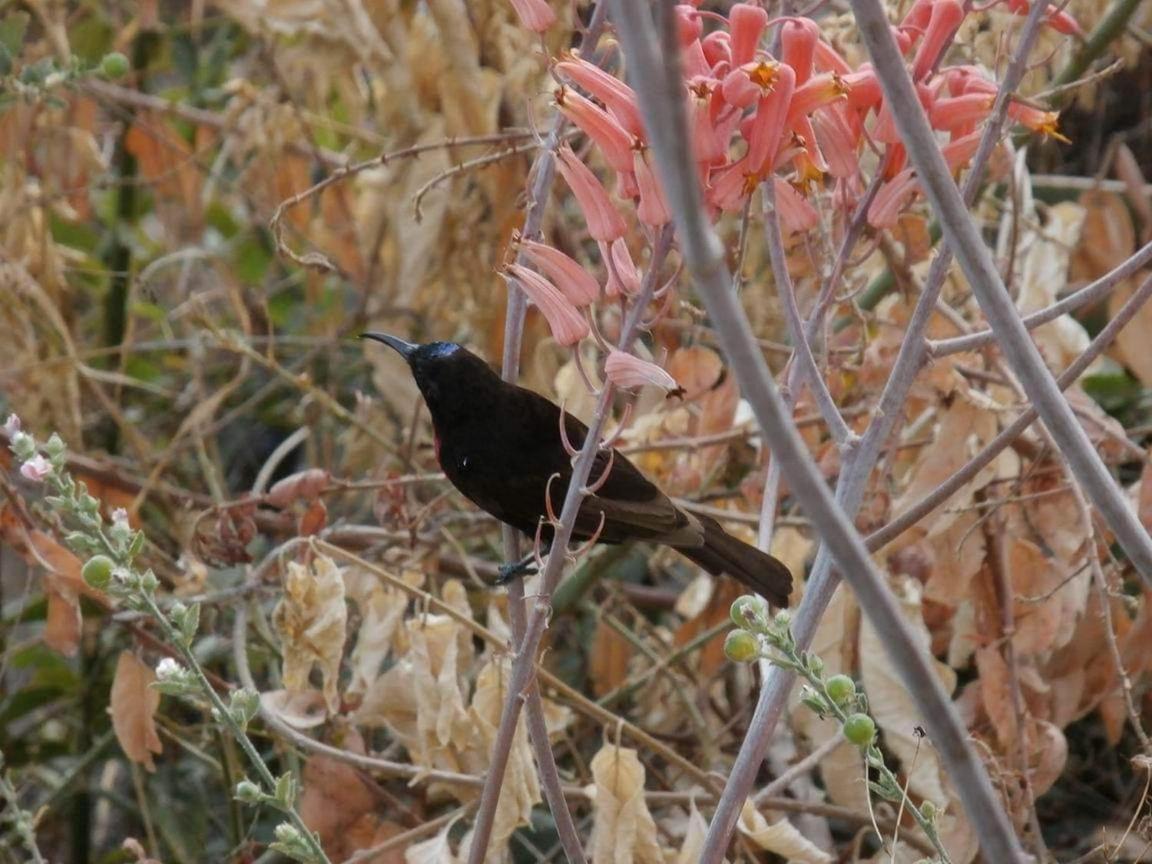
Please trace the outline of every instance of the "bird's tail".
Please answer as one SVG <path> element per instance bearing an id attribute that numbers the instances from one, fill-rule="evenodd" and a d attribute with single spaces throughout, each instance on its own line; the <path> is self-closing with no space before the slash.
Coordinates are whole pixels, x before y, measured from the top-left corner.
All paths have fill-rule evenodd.
<path id="1" fill-rule="evenodd" d="M 678 551 L 713 575 L 726 574 L 738 580 L 766 599 L 774 606 L 787 607 L 792 585 L 792 574 L 781 561 L 727 533 L 717 521 L 708 517 L 695 515 L 705 530 L 703 545 L 698 547 L 676 547 Z"/>

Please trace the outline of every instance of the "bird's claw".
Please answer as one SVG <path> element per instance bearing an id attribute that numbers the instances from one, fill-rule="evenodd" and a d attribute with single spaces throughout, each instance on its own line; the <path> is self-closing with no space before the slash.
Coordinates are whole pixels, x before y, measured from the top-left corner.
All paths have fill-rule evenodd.
<path id="1" fill-rule="evenodd" d="M 502 586 L 506 585 L 518 577 L 524 577 L 534 575 L 537 571 L 537 567 L 532 558 L 501 565 L 498 569 L 498 576 L 495 585 Z"/>

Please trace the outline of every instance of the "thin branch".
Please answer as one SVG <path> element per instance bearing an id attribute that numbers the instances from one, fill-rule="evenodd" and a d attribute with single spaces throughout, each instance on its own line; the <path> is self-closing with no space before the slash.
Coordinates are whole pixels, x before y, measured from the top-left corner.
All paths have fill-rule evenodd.
<path id="1" fill-rule="evenodd" d="M 778 292 L 782 301 L 786 321 L 795 351 L 795 361 L 804 374 L 820 413 L 824 418 L 832 437 L 842 452 L 851 450 L 858 437 L 846 423 L 829 391 L 823 376 L 814 358 L 809 340 L 797 304 L 795 290 L 788 268 L 776 207 L 773 177 L 769 177 L 760 187 L 764 203 L 763 220 L 770 260 Z M 792 393 L 793 402 L 798 394 Z"/>
<path id="2" fill-rule="evenodd" d="M 731 279 L 724 262 L 722 246 L 704 215 L 683 114 L 678 52 L 668 10 L 661 4 L 665 26 L 659 39 L 646 6 L 625 0 L 613 0 L 613 15 L 630 62 L 629 69 L 656 160 L 658 173 L 674 215 L 685 259 L 723 342 L 742 392 L 751 404 L 795 497 L 807 512 L 842 571 L 851 581 L 861 606 L 879 632 L 884 632 L 891 661 L 933 732 L 934 743 L 949 770 L 976 831 L 992 861 L 1022 861 L 1022 853 L 980 761 L 967 742 L 967 732 L 955 712 L 923 648 L 916 643 L 896 603 L 843 510 L 838 507 L 793 425 L 739 304 L 728 289 Z M 716 864 L 723 858 L 732 826 L 717 818 L 713 820 L 701 861 Z M 749 787 L 730 784 L 736 795 L 742 805 Z M 732 824 L 739 808 L 732 807 Z"/>
<path id="3" fill-rule="evenodd" d="M 1023 325 L 1031 330 L 1070 312 L 1106 297 L 1124 280 L 1136 273 L 1152 260 L 1152 243 L 1148 243 L 1110 272 L 1053 304 L 1023 317 Z M 995 342 L 997 338 L 992 330 L 983 330 L 960 336 L 929 342 L 929 354 L 935 358 L 955 353 L 975 350 Z"/>

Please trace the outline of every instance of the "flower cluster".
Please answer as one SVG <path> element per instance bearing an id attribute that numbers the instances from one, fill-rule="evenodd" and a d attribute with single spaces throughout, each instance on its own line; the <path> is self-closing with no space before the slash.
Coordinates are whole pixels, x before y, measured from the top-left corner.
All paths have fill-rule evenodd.
<path id="1" fill-rule="evenodd" d="M 827 190 L 835 208 L 850 213 L 865 192 L 867 150 L 876 153 L 882 184 L 866 215 L 872 227 L 890 227 L 920 190 L 874 70 L 867 62 L 855 68 L 823 37 L 815 21 L 797 16 L 770 20 L 763 7 L 736 2 L 725 17 L 682 3 L 675 10 L 689 132 L 699 181 L 712 216 L 743 210 L 759 184 L 771 181 L 782 229 L 789 233 L 808 231 L 820 221 L 813 192 Z M 557 167 L 583 212 L 590 238 L 597 243 L 606 278 L 603 286 L 564 253 L 533 241 L 521 241 L 522 257 L 535 267 L 511 266 L 507 270 L 545 315 L 558 342 L 571 346 L 590 334 L 587 309 L 600 298 L 627 300 L 638 292 L 641 275 L 627 243 L 629 216 L 650 232 L 670 222 L 668 205 L 656 173 L 635 93 L 620 77 L 573 53 L 553 63 L 556 108 L 587 136 L 613 176 L 615 200 L 594 171 L 566 144 L 557 152 Z M 998 85 L 979 69 L 971 66 L 941 67 L 941 61 L 969 10 L 960 0 L 917 0 L 893 30 L 950 168 L 960 171 L 976 152 L 981 126 L 991 111 Z M 1008 114 L 1016 122 L 1046 135 L 1056 135 L 1056 114 L 1013 99 Z M 546 0 L 514 0 L 513 4 L 524 26 L 542 33 L 557 20 Z M 1061 33 L 1079 33 L 1077 23 L 1061 10 L 1051 10 L 1045 21 Z M 1029 0 L 1008 0 L 1008 10 L 1021 16 L 1029 11 Z M 773 54 L 766 46 L 771 36 L 777 46 Z M 616 202 L 633 205 L 622 213 Z"/>

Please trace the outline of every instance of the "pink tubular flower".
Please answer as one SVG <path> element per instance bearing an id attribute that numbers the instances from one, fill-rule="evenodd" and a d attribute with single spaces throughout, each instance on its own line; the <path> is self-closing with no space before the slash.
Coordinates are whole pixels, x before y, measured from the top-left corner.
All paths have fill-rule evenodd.
<path id="1" fill-rule="evenodd" d="M 644 224 L 654 227 L 662 226 L 671 220 L 663 190 L 650 162 L 649 151 L 646 149 L 634 151 L 634 170 L 637 184 L 639 188 L 639 201 L 637 209 L 637 216 Z"/>
<path id="2" fill-rule="evenodd" d="M 546 0 L 510 0 L 513 7 L 523 26 L 528 29 L 538 33 L 545 31 L 555 22 L 556 18 L 555 12 L 551 9 Z"/>
<path id="3" fill-rule="evenodd" d="M 727 148 L 724 141 L 717 132 L 712 117 L 712 92 L 709 85 L 705 80 L 689 86 L 688 99 L 688 111 L 689 125 L 695 161 L 709 165 L 724 160 Z"/>
<path id="4" fill-rule="evenodd" d="M 20 469 L 21 475 L 30 481 L 39 483 L 52 474 L 53 468 L 50 461 L 41 454 L 36 454 L 30 459 L 24 462 Z"/>
<path id="5" fill-rule="evenodd" d="M 675 8 L 677 31 L 679 45 L 683 49 L 700 38 L 702 31 L 702 22 L 699 14 L 694 6 L 686 4 L 678 4 Z"/>
<path id="6" fill-rule="evenodd" d="M 1060 133 L 1058 129 L 1058 122 L 1059 112 L 1046 110 L 1032 106 L 1014 99 L 1009 104 L 1007 112 L 1009 117 L 1033 131 L 1055 138 L 1065 143 L 1071 143 L 1069 139 Z"/>
<path id="7" fill-rule="evenodd" d="M 789 121 L 801 116 L 810 114 L 819 108 L 845 99 L 849 92 L 849 88 L 844 79 L 837 73 L 824 73 L 811 77 L 802 85 L 796 88 L 788 111 Z"/>
<path id="8" fill-rule="evenodd" d="M 784 235 L 806 231 L 818 224 L 819 216 L 812 204 L 797 191 L 790 183 L 779 177 L 773 177 L 776 208 Z"/>
<path id="9" fill-rule="evenodd" d="M 757 46 L 768 21 L 768 13 L 759 6 L 743 3 L 737 3 L 732 6 L 729 15 L 729 25 L 732 65 L 737 66 L 750 62 L 754 59 Z"/>
<path id="10" fill-rule="evenodd" d="M 598 300 L 600 291 L 598 282 L 573 259 L 559 249 L 532 240 L 522 239 L 519 247 L 573 304 L 580 308 Z"/>
<path id="11" fill-rule="evenodd" d="M 747 155 L 736 162 L 713 173 L 705 195 L 708 203 L 722 210 L 730 212 L 741 210 L 745 201 L 759 182 L 759 177 L 748 169 L 749 161 Z"/>
<path id="12" fill-rule="evenodd" d="M 828 166 L 828 173 L 834 177 L 845 178 L 854 176 L 858 172 L 859 162 L 857 147 L 858 136 L 852 130 L 839 112 L 830 110 L 814 113 L 811 120 L 816 139 L 816 143 Z"/>
<path id="13" fill-rule="evenodd" d="M 601 108 L 574 91 L 562 86 L 556 93 L 555 102 L 560 111 L 595 142 L 612 168 L 618 171 L 632 171 L 632 138 L 614 118 Z"/>
<path id="14" fill-rule="evenodd" d="M 929 118 L 933 128 L 941 130 L 957 130 L 982 121 L 989 115 L 994 101 L 994 97 L 983 93 L 968 93 L 960 96 L 939 98 L 933 102 L 929 110 Z"/>
<path id="15" fill-rule="evenodd" d="M 814 64 L 816 46 L 820 39 L 819 26 L 809 18 L 790 18 L 784 22 L 780 30 L 781 62 L 792 67 L 796 74 L 797 85 L 805 84 L 811 74 Z"/>
<path id="16" fill-rule="evenodd" d="M 771 167 L 779 146 L 791 102 L 794 98 L 795 74 L 790 66 L 782 64 L 777 68 L 773 89 L 760 97 L 755 114 L 748 133 L 748 167 L 755 174 Z"/>
<path id="17" fill-rule="evenodd" d="M 504 274 L 505 278 L 514 278 L 520 285 L 528 297 L 541 311 L 548 323 L 551 333 L 558 343 L 565 346 L 572 346 L 589 334 L 589 325 L 579 310 L 553 285 L 541 275 L 518 265 L 510 265 Z"/>
<path id="18" fill-rule="evenodd" d="M 613 348 L 605 361 L 605 374 L 616 386 L 629 389 L 645 386 L 656 386 L 668 392 L 678 391 L 680 388 L 675 379 L 666 371 L 655 364 Z"/>
<path id="19" fill-rule="evenodd" d="M 895 224 L 899 215 L 915 194 L 920 191 L 920 185 L 913 168 L 908 167 L 902 170 L 879 190 L 869 209 L 868 216 L 868 223 L 879 228 L 890 227 Z M 950 170 L 956 172 L 971 159 L 979 145 L 980 135 L 977 131 L 942 146 L 941 151 Z"/>
<path id="20" fill-rule="evenodd" d="M 924 39 L 917 51 L 913 65 L 912 75 L 913 81 L 920 81 L 930 72 L 949 45 L 965 16 L 964 8 L 958 0 L 937 0 L 932 5 L 930 18 Z"/>
<path id="21" fill-rule="evenodd" d="M 644 130 L 634 91 L 629 86 L 597 66 L 575 55 L 572 59 L 558 62 L 555 66 L 555 70 L 571 81 L 577 84 L 602 101 L 630 135 L 643 138 Z"/>
<path id="22" fill-rule="evenodd" d="M 607 193 L 593 172 L 578 159 L 570 147 L 565 144 L 557 150 L 557 167 L 575 196 L 584 214 L 590 236 L 597 241 L 610 241 L 622 236 L 626 230 L 622 217 L 610 201 Z"/>

